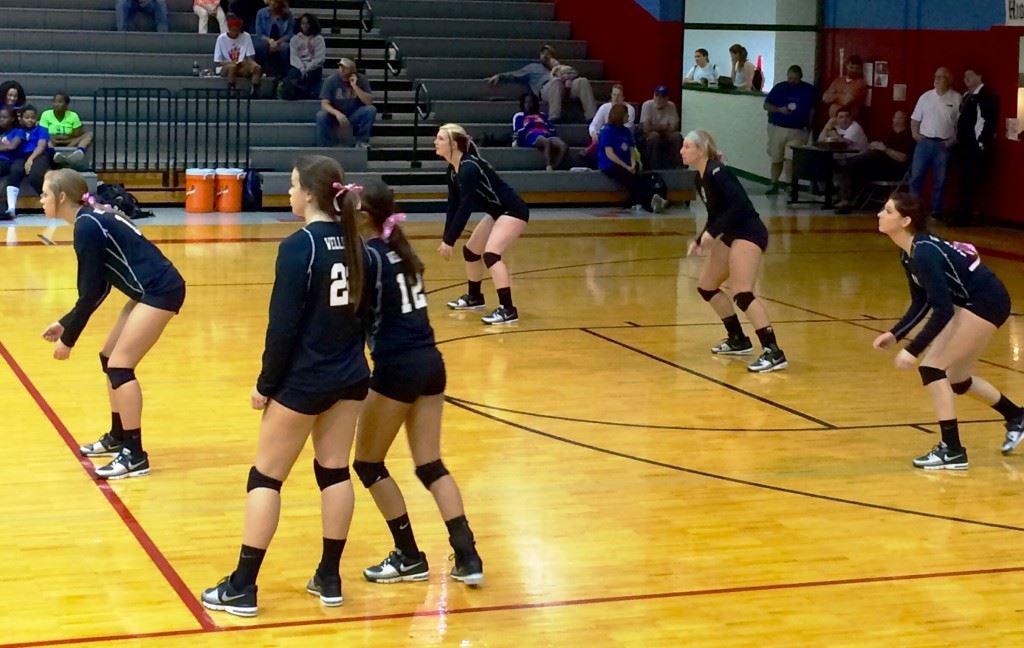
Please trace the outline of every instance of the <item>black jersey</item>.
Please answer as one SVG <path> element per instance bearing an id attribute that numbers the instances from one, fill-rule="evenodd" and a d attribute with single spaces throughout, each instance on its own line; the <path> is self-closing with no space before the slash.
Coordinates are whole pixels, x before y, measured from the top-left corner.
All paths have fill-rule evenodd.
<path id="1" fill-rule="evenodd" d="M 759 221 L 760 217 L 738 179 L 726 165 L 716 160 L 712 160 L 707 163 L 704 173 L 699 177 L 698 188 L 701 198 L 707 208 L 708 218 L 705 230 L 714 237 L 733 238 L 733 234 L 741 232 L 748 226 L 750 221 Z"/>
<path id="2" fill-rule="evenodd" d="M 450 165 L 447 172 L 448 182 L 448 205 L 443 240 L 448 246 L 453 246 L 461 235 L 473 211 L 483 211 L 495 218 L 506 213 L 522 220 L 529 220 L 529 209 L 516 192 L 503 181 L 487 161 L 472 153 L 467 153 L 461 159 L 458 172 Z"/>
<path id="3" fill-rule="evenodd" d="M 74 247 L 78 261 L 77 280 L 79 297 L 73 309 L 59 320 L 65 328 L 60 340 L 69 347 L 75 344 L 91 316 L 114 287 L 132 299 L 142 303 L 183 290 L 184 281 L 173 265 L 154 244 L 147 240 L 133 223 L 122 215 L 83 207 L 78 212 L 74 226 Z"/>
<path id="4" fill-rule="evenodd" d="M 1005 289 L 994 273 L 982 264 L 976 250 L 969 244 L 947 241 L 926 233 L 920 233 L 914 236 L 910 254 L 901 251 L 901 262 L 908 279 L 912 302 L 906 313 L 890 331 L 900 341 L 932 310 L 932 314 L 927 323 L 918 334 L 906 347 L 907 351 L 916 356 L 922 352 L 952 319 L 955 305 L 970 310 L 980 300 L 985 300 L 989 293 L 1005 294 Z"/>
<path id="5" fill-rule="evenodd" d="M 372 356 L 375 361 L 422 348 L 433 348 L 435 344 L 434 334 L 427 315 L 427 302 L 422 275 L 410 276 L 405 273 L 400 256 L 380 239 L 372 239 L 367 244 L 368 250 L 376 265 L 375 290 L 371 293 L 373 314 L 368 341 Z"/>
<path id="6" fill-rule="evenodd" d="M 308 224 L 281 242 L 276 263 L 276 275 L 271 297 L 262 370 L 257 382 L 258 392 L 271 398 L 281 388 L 318 393 L 333 391 L 369 378 L 369 371 L 364 352 L 364 323 L 349 301 L 348 269 L 342 227 L 334 222 L 316 221 Z M 362 248 L 366 277 L 376 276 L 377 268 Z M 363 289 L 364 301 L 370 290 L 368 286 Z"/>

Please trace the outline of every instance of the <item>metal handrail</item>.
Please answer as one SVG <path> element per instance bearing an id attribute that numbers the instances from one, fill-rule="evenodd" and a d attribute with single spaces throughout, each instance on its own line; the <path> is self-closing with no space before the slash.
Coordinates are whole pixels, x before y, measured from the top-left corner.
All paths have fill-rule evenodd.
<path id="1" fill-rule="evenodd" d="M 414 94 L 414 120 L 413 143 L 413 154 L 411 164 L 411 168 L 421 168 L 423 163 L 418 160 L 418 145 L 420 120 L 426 120 L 430 115 L 432 111 L 432 101 L 427 87 L 421 82 L 416 82 Z"/>
<path id="2" fill-rule="evenodd" d="M 385 41 L 384 50 L 384 107 L 381 117 L 386 120 L 390 120 L 392 116 L 389 101 L 389 80 L 391 76 L 397 77 L 402 72 L 403 66 L 402 54 L 398 45 L 393 41 Z"/>
<path id="3" fill-rule="evenodd" d="M 359 22 L 357 42 L 357 61 L 362 64 L 363 37 L 364 33 L 368 33 L 373 30 L 375 15 L 372 5 L 368 0 L 364 0 L 359 9 Z"/>
<path id="4" fill-rule="evenodd" d="M 220 88 L 184 88 L 176 94 L 177 119 L 181 127 L 175 130 L 184 138 L 184 146 L 176 146 L 176 152 L 180 148 L 184 165 L 195 167 L 240 166 L 248 169 L 250 158 L 251 115 L 251 98 L 249 93 L 238 89 Z"/>

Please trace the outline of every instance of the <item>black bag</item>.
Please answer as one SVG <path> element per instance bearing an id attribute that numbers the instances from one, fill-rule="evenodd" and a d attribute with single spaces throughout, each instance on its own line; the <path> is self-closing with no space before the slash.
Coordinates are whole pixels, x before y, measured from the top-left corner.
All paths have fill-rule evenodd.
<path id="1" fill-rule="evenodd" d="M 131 193 L 127 191 L 123 184 L 117 183 L 100 183 L 97 187 L 96 194 L 97 202 L 107 204 L 121 212 L 132 220 L 153 217 L 154 213 L 140 208 L 136 199 Z"/>
<path id="2" fill-rule="evenodd" d="M 243 210 L 248 211 L 256 211 L 262 209 L 263 192 L 262 187 L 263 182 L 262 175 L 257 171 L 253 169 L 247 169 L 245 173 L 243 189 Z"/>
<path id="3" fill-rule="evenodd" d="M 668 192 L 667 184 L 662 176 L 655 172 L 648 171 L 640 174 L 639 179 L 639 202 L 646 211 L 653 212 L 652 199 L 656 194 L 667 200 Z"/>

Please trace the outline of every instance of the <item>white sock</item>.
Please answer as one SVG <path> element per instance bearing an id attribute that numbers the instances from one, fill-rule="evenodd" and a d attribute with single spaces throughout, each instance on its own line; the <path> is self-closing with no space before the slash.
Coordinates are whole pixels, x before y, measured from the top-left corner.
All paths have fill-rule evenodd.
<path id="1" fill-rule="evenodd" d="M 20 187 L 9 186 L 6 188 L 8 211 L 15 214 L 17 200 L 20 193 Z"/>

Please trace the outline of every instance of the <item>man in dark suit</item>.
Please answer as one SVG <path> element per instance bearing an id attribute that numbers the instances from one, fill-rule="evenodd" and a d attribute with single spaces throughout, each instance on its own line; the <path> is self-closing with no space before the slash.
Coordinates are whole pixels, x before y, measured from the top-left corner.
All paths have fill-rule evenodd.
<path id="1" fill-rule="evenodd" d="M 980 187 L 988 174 L 993 152 L 999 108 L 997 96 L 984 85 L 981 74 L 970 68 L 965 71 L 964 79 L 967 90 L 963 96 L 956 131 L 959 162 L 962 170 L 957 208 L 951 224 L 960 226 L 969 224 L 975 216 L 976 198 Z"/>

